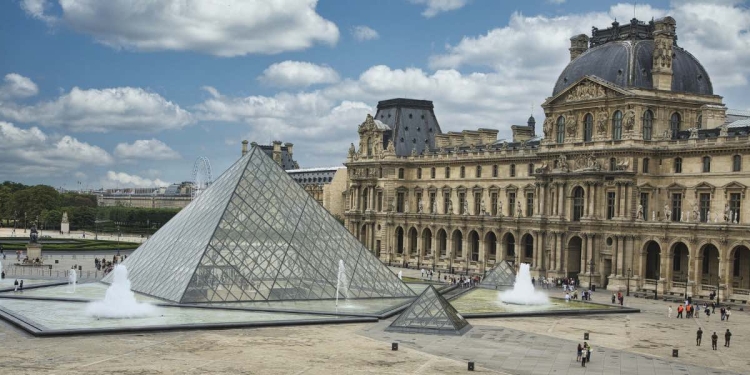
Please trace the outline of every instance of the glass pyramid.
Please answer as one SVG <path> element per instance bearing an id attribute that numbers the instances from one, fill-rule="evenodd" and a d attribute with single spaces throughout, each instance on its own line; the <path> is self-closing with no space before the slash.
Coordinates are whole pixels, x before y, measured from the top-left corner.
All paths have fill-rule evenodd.
<path id="1" fill-rule="evenodd" d="M 124 262 L 130 272 L 132 290 L 178 303 L 239 302 L 336 299 L 339 260 L 343 260 L 348 290 L 341 290 L 339 297 L 363 298 L 413 297 L 414 293 L 372 254 L 282 169 L 261 150 L 254 148 L 223 174 L 205 191 L 167 223 Z M 111 274 L 102 281 L 111 282 Z"/>
<path id="2" fill-rule="evenodd" d="M 496 289 L 503 287 L 513 286 L 515 281 L 515 273 L 512 265 L 507 261 L 503 260 L 498 262 L 487 274 L 480 283 L 479 286 L 483 288 Z"/>
<path id="3" fill-rule="evenodd" d="M 422 294 L 385 330 L 389 331 L 444 334 L 462 335 L 472 327 L 445 298 L 431 285 L 422 292 Z"/>

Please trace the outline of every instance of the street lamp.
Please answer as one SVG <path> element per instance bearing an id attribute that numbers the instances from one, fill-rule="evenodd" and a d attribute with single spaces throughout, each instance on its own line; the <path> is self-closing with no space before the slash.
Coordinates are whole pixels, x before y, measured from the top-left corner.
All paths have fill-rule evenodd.
<path id="1" fill-rule="evenodd" d="M 688 297 L 688 291 L 689 277 L 689 273 L 687 272 L 685 272 L 685 298 L 687 301 Z"/>
<path id="2" fill-rule="evenodd" d="M 633 275 L 632 276 L 632 272 L 633 272 L 631 268 L 628 268 L 627 271 L 627 279 L 626 292 L 626 296 L 629 296 L 629 292 L 630 280 Z"/>
<path id="3" fill-rule="evenodd" d="M 594 262 L 592 258 L 589 262 L 589 286 L 588 284 L 589 290 L 592 290 L 592 275 L 594 271 Z"/>
<path id="4" fill-rule="evenodd" d="M 718 276 L 717 274 L 717 283 L 716 304 L 719 305 L 720 303 L 720 284 L 721 276 Z"/>

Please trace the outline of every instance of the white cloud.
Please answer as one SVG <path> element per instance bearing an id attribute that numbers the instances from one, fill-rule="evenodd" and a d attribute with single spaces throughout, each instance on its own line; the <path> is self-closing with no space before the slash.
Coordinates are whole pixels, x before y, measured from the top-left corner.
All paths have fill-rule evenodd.
<path id="1" fill-rule="evenodd" d="M 106 132 L 117 130 L 140 132 L 154 132 L 170 129 L 179 129 L 193 122 L 192 114 L 157 94 L 140 88 L 124 87 L 101 89 L 82 89 L 75 87 L 69 92 L 63 94 L 54 100 L 26 106 L 13 103 L 0 103 L 0 116 L 22 123 L 37 123 L 44 126 L 56 126 L 77 132 Z"/>
<path id="2" fill-rule="evenodd" d="M 287 60 L 282 62 L 273 64 L 266 69 L 258 79 L 265 84 L 272 86 L 285 87 L 306 87 L 316 84 L 325 84 L 338 82 L 340 78 L 337 72 L 332 68 L 328 66 L 318 65 L 308 62 L 294 61 Z M 216 93 L 211 91 L 211 87 L 206 89 L 215 97 Z"/>
<path id="3" fill-rule="evenodd" d="M 125 143 L 119 143 L 114 150 L 114 155 L 121 159 L 130 160 L 134 160 L 138 159 L 143 160 L 176 160 L 181 158 L 180 154 L 161 141 L 156 139 L 151 139 L 149 140 L 137 140 L 131 144 Z"/>
<path id="4" fill-rule="evenodd" d="M 32 80 L 28 78 L 15 73 L 10 73 L 4 76 L 4 83 L 0 87 L 0 101 L 5 99 L 22 98 L 30 97 L 36 95 L 38 92 L 38 87 Z"/>
<path id="5" fill-rule="evenodd" d="M 113 158 L 103 149 L 78 140 L 69 136 L 49 136 L 36 127 L 26 129 L 20 128 L 11 123 L 0 121 L 0 171 L 0 175 L 22 178 L 33 176 L 66 175 L 79 168 L 97 166 L 104 166 L 112 164 Z"/>
<path id="6" fill-rule="evenodd" d="M 374 40 L 379 38 L 379 35 L 377 31 L 367 26 L 363 25 L 359 25 L 352 28 L 351 32 L 355 40 L 359 41 Z"/>
<path id="7" fill-rule="evenodd" d="M 563 4 L 567 1 L 565 0 L 547 0 L 547 2 L 553 4 L 558 5 Z"/>
<path id="8" fill-rule="evenodd" d="M 48 23 L 54 22 L 55 18 L 51 16 L 45 14 L 47 9 L 51 6 L 48 0 L 21 0 L 20 5 L 23 10 L 30 16 Z"/>
<path id="9" fill-rule="evenodd" d="M 427 6 L 422 15 L 427 18 L 431 18 L 440 13 L 459 9 L 465 6 L 470 0 L 408 0 L 414 4 L 422 4 Z"/>
<path id="10" fill-rule="evenodd" d="M 102 185 L 106 188 L 129 187 L 138 187 L 142 188 L 147 187 L 161 187 L 168 186 L 170 183 L 157 179 L 150 179 L 141 177 L 137 175 L 130 174 L 123 172 L 116 172 L 110 170 L 101 181 Z"/>
<path id="11" fill-rule="evenodd" d="M 271 54 L 305 49 L 319 43 L 336 45 L 340 32 L 334 23 L 321 17 L 316 11 L 317 0 L 287 0 L 265 1 L 230 0 L 171 0 L 134 2 L 130 0 L 58 0 L 62 14 L 56 17 L 45 12 L 44 0 L 25 0 L 22 6 L 27 13 L 36 18 L 59 19 L 76 31 L 90 35 L 99 42 L 110 47 L 149 51 L 173 50 L 180 51 L 192 51 L 227 57 L 251 54 Z"/>

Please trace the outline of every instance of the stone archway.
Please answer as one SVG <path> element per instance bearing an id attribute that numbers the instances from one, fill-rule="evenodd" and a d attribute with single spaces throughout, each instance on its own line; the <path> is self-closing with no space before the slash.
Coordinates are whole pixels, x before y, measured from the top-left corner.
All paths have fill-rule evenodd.
<path id="1" fill-rule="evenodd" d="M 733 248 L 730 254 L 730 260 L 732 261 L 730 271 L 731 282 L 729 284 L 732 289 L 732 294 L 741 293 L 746 299 L 750 294 L 750 249 L 746 246 L 740 245 Z"/>
<path id="2" fill-rule="evenodd" d="M 686 244 L 682 242 L 678 242 L 672 245 L 671 255 L 671 259 L 672 281 L 683 283 L 688 281 L 692 275 L 689 275 L 690 266 L 689 261 L 689 250 Z"/>
<path id="3" fill-rule="evenodd" d="M 452 242 L 453 258 L 455 259 L 463 257 L 463 235 L 461 231 L 457 229 L 453 233 L 452 238 Z"/>
<path id="4" fill-rule="evenodd" d="M 701 287 L 706 286 L 716 286 L 719 282 L 719 249 L 714 245 L 709 243 L 702 246 L 699 252 L 699 259 L 701 259 L 699 273 L 699 280 Z M 722 280 L 722 283 L 727 281 Z"/>
<path id="5" fill-rule="evenodd" d="M 396 230 L 395 234 L 396 242 L 396 254 L 400 255 L 404 253 L 404 231 L 402 227 L 397 227 Z"/>
<path id="6" fill-rule="evenodd" d="M 503 241 L 503 245 L 504 251 L 503 258 L 511 263 L 515 264 L 516 253 L 515 244 L 515 238 L 513 234 L 509 232 L 504 236 Z"/>
<path id="7" fill-rule="evenodd" d="M 497 238 L 494 232 L 490 231 L 485 235 L 484 246 L 485 256 L 487 260 L 495 261 L 497 258 L 496 250 L 497 248 Z"/>
<path id="8" fill-rule="evenodd" d="M 566 277 L 576 278 L 581 271 L 580 266 L 582 254 L 582 241 L 581 237 L 577 236 L 573 236 L 569 240 L 567 248 L 567 254 L 565 263 Z"/>
<path id="9" fill-rule="evenodd" d="M 469 234 L 468 241 L 469 239 L 469 260 L 473 262 L 479 262 L 479 252 L 480 248 L 479 237 L 478 233 L 473 230 Z"/>
<path id="10" fill-rule="evenodd" d="M 534 243 L 534 239 L 531 234 L 527 233 L 527 234 L 523 235 L 521 241 L 521 247 L 522 245 L 521 254 L 521 263 L 527 263 L 532 265 L 533 261 Z"/>
<path id="11" fill-rule="evenodd" d="M 645 279 L 654 280 L 658 280 L 660 276 L 661 272 L 661 250 L 660 246 L 657 242 L 653 241 L 649 241 L 646 245 L 645 250 L 646 254 L 645 265 Z"/>
<path id="12" fill-rule="evenodd" d="M 410 256 L 414 256 L 416 255 L 418 250 L 417 245 L 417 238 L 418 236 L 416 228 L 412 227 L 409 231 L 409 254 Z"/>
<path id="13" fill-rule="evenodd" d="M 423 231 L 422 236 L 422 255 L 424 256 L 428 256 L 433 255 L 432 232 L 429 228 L 425 228 Z"/>
<path id="14" fill-rule="evenodd" d="M 439 254 L 442 257 L 447 256 L 447 234 L 445 230 L 444 229 L 440 229 L 438 230 L 437 239 L 437 243 Z"/>
<path id="15" fill-rule="evenodd" d="M 362 244 L 367 248 L 369 248 L 367 241 L 367 224 L 365 224 L 360 228 L 359 235 L 359 239 Z"/>

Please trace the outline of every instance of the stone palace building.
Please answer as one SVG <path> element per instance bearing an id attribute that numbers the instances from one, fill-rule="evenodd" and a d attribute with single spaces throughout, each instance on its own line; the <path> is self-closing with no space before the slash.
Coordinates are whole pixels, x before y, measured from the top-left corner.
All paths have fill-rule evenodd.
<path id="1" fill-rule="evenodd" d="M 624 26 L 614 22 L 611 27 L 571 38 L 570 61 L 542 106 L 545 114 L 540 136 L 533 116 L 525 125 L 512 125 L 513 140 L 497 140 L 497 130 L 483 129 L 442 133 L 431 101 L 403 99 L 380 101 L 375 117 L 369 115 L 359 127 L 359 145 L 350 147 L 347 163 L 348 179 L 344 194 L 346 227 L 384 262 L 415 267 L 480 275 L 501 260 L 529 263 L 537 276 L 579 278 L 584 287 L 590 283 L 612 290 L 656 290 L 661 293 L 705 295 L 720 288 L 720 297 L 746 301 L 750 292 L 750 215 L 745 198 L 750 179 L 750 112 L 727 110 L 720 95 L 715 95 L 708 73 L 694 56 L 678 46 L 675 19 L 669 17 L 647 23 L 634 20 Z"/>

